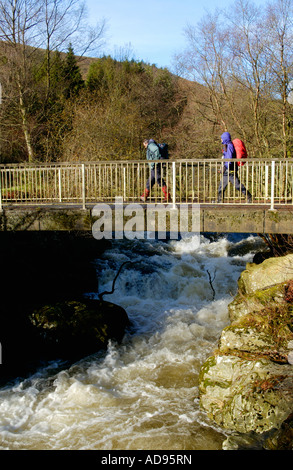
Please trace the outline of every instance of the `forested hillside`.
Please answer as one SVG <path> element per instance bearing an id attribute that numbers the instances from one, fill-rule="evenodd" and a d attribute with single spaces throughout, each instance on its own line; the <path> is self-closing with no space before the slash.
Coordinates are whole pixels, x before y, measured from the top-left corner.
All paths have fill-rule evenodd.
<path id="1" fill-rule="evenodd" d="M 169 143 L 171 158 L 215 158 L 221 156 L 220 134 L 227 130 L 235 137 L 244 138 L 250 157 L 292 157 L 293 81 L 293 33 L 292 0 L 276 0 L 259 9 L 246 0 L 235 0 L 233 9 L 209 14 L 195 26 L 189 26 L 186 31 L 187 48 L 176 59 L 177 69 L 175 73 L 129 58 L 115 59 L 108 56 L 92 59 L 89 54 L 77 54 L 75 48 L 86 35 L 81 26 L 82 11 L 74 18 L 80 0 L 0 0 L 0 73 L 1 93 L 0 116 L 0 158 L 2 163 L 39 161 L 43 162 L 136 159 L 146 158 L 142 143 L 143 138 L 152 138 Z M 103 24 L 91 33 L 83 51 L 90 52 L 90 45 L 103 37 Z"/>
<path id="2" fill-rule="evenodd" d="M 118 61 L 110 57 L 104 57 L 97 59 L 77 58 L 71 46 L 66 54 L 57 52 L 51 52 L 49 75 L 46 68 L 46 51 L 39 50 L 30 66 L 29 74 L 26 78 L 25 88 L 22 97 L 13 81 L 5 82 L 5 76 L 9 76 L 7 53 L 7 48 L 2 44 L 2 66 L 0 70 L 3 87 L 3 96 L 1 109 L 1 162 L 35 161 L 75 161 L 137 159 L 146 157 L 141 143 L 145 137 L 168 142 L 173 158 L 193 156 L 185 141 L 183 117 L 188 101 L 189 89 L 186 81 L 172 74 L 168 70 L 132 60 Z M 194 90 L 203 88 L 192 84 Z M 181 133 L 182 143 L 177 141 Z"/>

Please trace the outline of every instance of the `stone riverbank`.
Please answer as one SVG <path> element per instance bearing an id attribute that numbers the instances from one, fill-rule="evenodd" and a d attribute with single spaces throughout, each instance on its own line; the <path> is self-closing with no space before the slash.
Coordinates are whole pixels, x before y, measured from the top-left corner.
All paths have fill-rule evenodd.
<path id="1" fill-rule="evenodd" d="M 264 449 L 293 449 L 293 253 L 282 257 L 270 258 L 259 264 L 248 264 L 238 282 L 238 293 L 229 306 L 229 315 L 231 323 L 222 332 L 217 349 L 201 368 L 199 389 L 201 405 L 211 419 L 224 428 L 233 432 L 225 444 L 226 448 L 238 448 L 236 435 L 248 436 L 252 434 L 264 435 Z"/>

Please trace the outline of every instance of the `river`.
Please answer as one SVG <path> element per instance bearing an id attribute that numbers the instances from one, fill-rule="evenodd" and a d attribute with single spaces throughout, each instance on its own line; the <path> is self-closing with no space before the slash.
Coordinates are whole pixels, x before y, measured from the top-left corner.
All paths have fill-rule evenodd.
<path id="1" fill-rule="evenodd" d="M 236 292 L 239 275 L 263 244 L 256 235 L 211 237 L 201 235 L 175 241 L 133 240 L 116 240 L 96 263 L 99 280 L 99 292 L 111 289 L 113 279 L 122 263 L 129 260 L 133 263 L 124 267 L 116 282 L 114 294 L 103 298 L 125 307 L 132 324 L 121 345 L 111 342 L 106 351 L 89 356 L 67 367 L 61 361 L 47 363 L 32 376 L 0 388 L 0 449 L 56 450 L 60 449 L 73 450 L 220 450 L 228 434 L 213 424 L 199 407 L 198 380 L 200 367 L 216 347 L 221 331 L 228 323 L 228 306 Z M 98 292 L 88 292 L 89 296 L 97 296 Z"/>

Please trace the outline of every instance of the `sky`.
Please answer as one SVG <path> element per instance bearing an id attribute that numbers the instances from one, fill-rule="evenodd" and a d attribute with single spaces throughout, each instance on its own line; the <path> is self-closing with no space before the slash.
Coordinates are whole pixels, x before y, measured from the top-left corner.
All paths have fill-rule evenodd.
<path id="1" fill-rule="evenodd" d="M 159 67 L 166 67 L 172 70 L 176 53 L 182 52 L 187 47 L 187 41 L 184 34 L 184 30 L 188 24 L 195 26 L 207 12 L 213 12 L 216 8 L 227 7 L 234 3 L 233 0 L 149 0 L 145 2 L 138 0 L 86 0 L 90 23 L 93 24 L 105 18 L 107 25 L 107 30 L 105 36 L 106 43 L 102 50 L 102 55 L 110 55 L 119 59 L 118 51 L 131 51 L 132 53 L 129 59 L 141 60 L 147 63 L 155 64 Z M 261 5 L 266 0 L 254 0 L 255 5 Z"/>

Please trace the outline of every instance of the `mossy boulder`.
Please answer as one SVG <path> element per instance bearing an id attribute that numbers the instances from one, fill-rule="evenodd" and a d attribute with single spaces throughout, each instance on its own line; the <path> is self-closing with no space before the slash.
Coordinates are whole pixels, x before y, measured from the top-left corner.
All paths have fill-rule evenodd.
<path id="1" fill-rule="evenodd" d="M 248 263 L 245 270 L 242 273 L 238 283 L 240 291 L 244 294 L 248 294 L 288 281 L 293 278 L 293 254 L 288 254 L 288 255 L 281 257 L 267 259 L 258 265 L 252 263 Z"/>
<path id="2" fill-rule="evenodd" d="M 52 356 L 58 354 L 64 357 L 80 356 L 96 352 L 107 347 L 109 340 L 121 341 L 125 333 L 125 329 L 130 323 L 127 314 L 123 308 L 113 303 L 91 299 L 85 299 L 81 301 L 79 300 L 64 301 L 46 305 L 32 312 L 30 316 L 31 322 L 42 341 L 44 348 L 51 352 Z"/>
<path id="3" fill-rule="evenodd" d="M 239 289 L 238 293 L 228 307 L 229 317 L 232 322 L 237 321 L 241 318 L 252 313 L 257 313 L 261 311 L 268 305 L 271 307 L 275 307 L 282 304 L 283 302 L 285 290 L 287 285 L 287 280 L 286 282 L 279 284 L 271 286 L 267 288 L 257 290 L 249 294 L 245 294 Z M 242 275 L 239 282 L 241 285 L 242 279 Z"/>
<path id="4" fill-rule="evenodd" d="M 214 420 L 218 425 L 243 433 L 255 432 L 262 433 L 280 427 L 282 423 L 292 413 L 293 393 L 293 373 L 292 366 L 277 364 L 265 359 L 248 361 L 235 356 L 216 356 L 208 360 L 201 371 L 200 380 L 200 387 L 201 403 L 210 418 Z"/>
<path id="5" fill-rule="evenodd" d="M 281 428 L 282 424 L 291 415 L 293 408 L 293 255 L 288 255 L 281 258 L 271 258 L 258 265 L 250 264 L 240 277 L 238 294 L 229 306 L 230 325 L 223 329 L 216 352 L 202 365 L 199 381 L 200 403 L 211 419 L 225 428 L 242 433 L 256 432 L 261 433 Z"/>
<path id="6" fill-rule="evenodd" d="M 259 297 L 259 291 L 255 292 L 255 297 L 249 296 L 248 302 L 242 302 L 244 308 L 241 314 L 237 315 L 234 321 L 222 331 L 221 337 L 219 343 L 219 351 L 224 354 L 232 353 L 244 356 L 250 354 L 250 358 L 254 354 L 259 357 L 261 355 L 284 363 L 288 362 L 289 355 L 292 354 L 293 334 L 293 305 L 285 300 L 286 294 L 286 285 L 281 284 L 277 288 L 269 289 L 266 295 Z M 247 313 L 247 305 L 250 305 L 251 311 Z M 239 303 L 237 307 L 239 310 Z"/>

